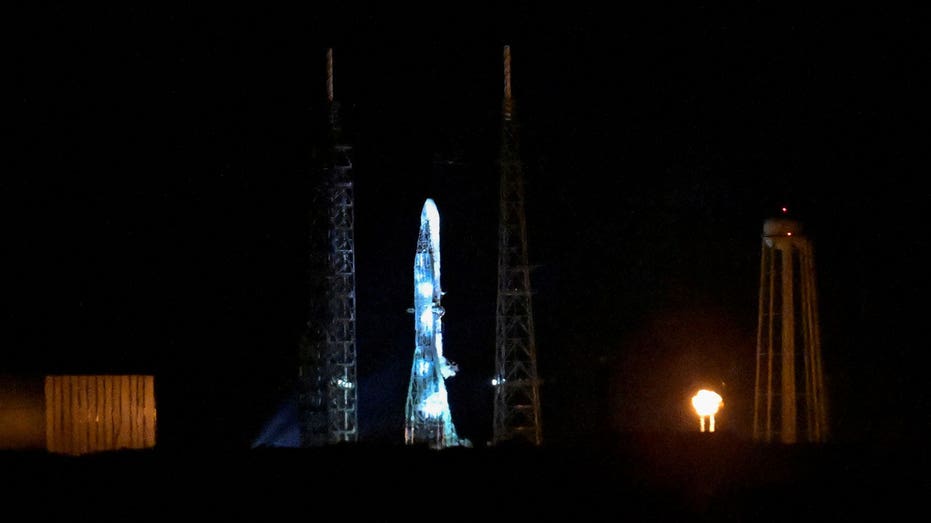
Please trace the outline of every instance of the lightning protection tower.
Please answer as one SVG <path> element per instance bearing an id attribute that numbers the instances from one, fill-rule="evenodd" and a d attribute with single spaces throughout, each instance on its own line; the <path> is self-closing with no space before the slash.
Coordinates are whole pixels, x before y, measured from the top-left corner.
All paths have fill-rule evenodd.
<path id="1" fill-rule="evenodd" d="M 502 139 L 499 161 L 500 183 L 498 265 L 498 280 L 496 314 L 496 374 L 492 381 L 494 388 L 493 445 L 509 440 L 522 440 L 538 446 L 542 444 L 542 426 L 539 394 L 540 382 L 538 375 L 532 305 L 524 200 L 524 181 L 518 147 L 518 136 L 511 90 L 511 63 L 510 46 L 504 46 L 504 89 Z"/>
<path id="2" fill-rule="evenodd" d="M 311 284 L 310 317 L 299 355 L 299 390 L 301 446 L 315 446 L 357 441 L 356 340 L 356 311 L 354 233 L 354 204 L 351 153 L 352 149 L 343 139 L 338 103 L 334 100 L 333 81 L 333 49 L 327 49 L 328 144 L 323 152 L 320 171 L 322 178 L 315 194 L 311 230 Z"/>
<path id="3" fill-rule="evenodd" d="M 828 432 L 823 380 L 814 261 L 812 243 L 803 233 L 801 222 L 784 216 L 765 220 L 763 229 L 761 261 L 753 426 L 753 439 L 759 441 L 793 444 L 799 442 L 824 442 Z"/>
<path id="4" fill-rule="evenodd" d="M 443 351 L 442 317 L 445 311 L 441 304 L 443 293 L 440 280 L 441 272 L 439 214 L 434 201 L 428 198 L 425 202 L 422 211 L 414 264 L 414 307 L 409 311 L 414 314 L 415 328 L 415 347 L 405 411 L 405 444 L 424 444 L 435 449 L 468 444 L 468 440 L 460 440 L 452 420 L 445 383 L 446 378 L 454 376 L 458 370 L 455 364 L 445 358 Z"/>

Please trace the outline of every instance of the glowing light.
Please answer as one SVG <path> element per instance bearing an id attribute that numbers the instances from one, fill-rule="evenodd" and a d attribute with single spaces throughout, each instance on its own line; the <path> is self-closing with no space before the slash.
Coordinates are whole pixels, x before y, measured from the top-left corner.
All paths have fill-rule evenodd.
<path id="1" fill-rule="evenodd" d="M 692 404 L 700 418 L 700 424 L 701 432 L 705 432 L 705 417 L 709 417 L 709 432 L 714 432 L 714 416 L 723 404 L 723 400 L 720 395 L 710 390 L 702 389 L 697 392 L 692 398 Z"/>
<path id="2" fill-rule="evenodd" d="M 787 236 L 791 237 L 792 236 L 792 232 L 787 232 Z"/>
<path id="3" fill-rule="evenodd" d="M 427 416 L 433 418 L 439 417 L 448 410 L 448 403 L 447 394 L 445 389 L 441 389 L 428 396 L 420 405 L 419 410 Z"/>
<path id="4" fill-rule="evenodd" d="M 786 207 L 782 207 L 781 209 L 782 213 L 787 213 L 787 209 Z"/>
<path id="5" fill-rule="evenodd" d="M 421 321 L 425 329 L 432 329 L 433 321 L 434 314 L 432 310 L 428 308 L 421 314 Z"/>
<path id="6" fill-rule="evenodd" d="M 434 289 L 433 283 L 429 281 L 425 281 L 418 284 L 418 291 L 421 296 L 426 297 L 432 297 Z"/>
<path id="7" fill-rule="evenodd" d="M 498 377 L 491 379 L 491 385 L 496 386 L 504 384 L 506 380 L 503 378 L 496 378 Z"/>
<path id="8" fill-rule="evenodd" d="M 338 387 L 342 388 L 343 389 L 350 389 L 354 388 L 354 384 L 350 381 L 342 379 L 344 378 L 339 378 L 336 383 Z"/>
<path id="9" fill-rule="evenodd" d="M 426 376 L 430 369 L 430 362 L 421 359 L 418 363 L 418 372 L 420 376 Z"/>

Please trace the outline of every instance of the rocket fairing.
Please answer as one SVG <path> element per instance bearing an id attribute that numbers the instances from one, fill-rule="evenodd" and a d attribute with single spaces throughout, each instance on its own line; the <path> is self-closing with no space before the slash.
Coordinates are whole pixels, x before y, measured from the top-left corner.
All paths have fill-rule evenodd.
<path id="1" fill-rule="evenodd" d="M 420 227 L 414 263 L 414 298 L 415 348 L 406 407 L 405 440 L 406 444 L 425 443 L 434 448 L 455 446 L 460 444 L 451 416 L 444 379 L 454 376 L 458 368 L 443 356 L 442 317 L 445 311 L 441 304 L 443 293 L 440 280 L 441 273 L 439 231 L 439 214 L 434 200 L 427 198 L 422 209 Z"/>

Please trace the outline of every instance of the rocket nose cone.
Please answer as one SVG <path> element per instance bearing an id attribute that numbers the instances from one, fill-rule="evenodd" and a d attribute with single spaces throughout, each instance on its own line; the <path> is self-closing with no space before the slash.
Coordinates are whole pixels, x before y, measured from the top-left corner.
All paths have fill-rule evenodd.
<path id="1" fill-rule="evenodd" d="M 432 249 L 435 257 L 439 258 L 439 247 L 440 221 L 438 210 L 435 203 L 431 198 L 427 198 L 424 204 L 421 217 L 421 230 L 429 231 L 429 233 Z"/>
<path id="2" fill-rule="evenodd" d="M 431 225 L 438 222 L 439 218 L 438 210 L 435 203 L 431 198 L 427 198 L 425 201 L 422 212 L 422 222 L 427 222 L 431 224 Z"/>

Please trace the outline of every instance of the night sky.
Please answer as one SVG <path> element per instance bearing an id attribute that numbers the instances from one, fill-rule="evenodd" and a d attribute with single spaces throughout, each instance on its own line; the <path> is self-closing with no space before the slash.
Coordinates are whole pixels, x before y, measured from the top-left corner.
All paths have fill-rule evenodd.
<path id="1" fill-rule="evenodd" d="M 491 436 L 495 311 L 498 181 L 495 159 L 500 142 L 503 44 L 511 44 L 513 85 L 526 181 L 526 204 L 545 440 L 576 444 L 628 430 L 698 430 L 688 399 L 702 385 L 725 396 L 718 428 L 750 434 L 762 222 L 785 205 L 814 239 L 830 422 L 836 439 L 900 440 L 927 429 L 928 406 L 921 360 L 927 347 L 927 164 L 913 155 L 927 124 L 917 113 L 918 73 L 930 64 L 909 13 L 694 7 L 682 10 L 540 10 L 528 2 L 517 8 L 472 7 L 463 11 L 277 10 L 256 5 L 210 9 L 46 7 L 22 14 L 5 76 L 14 85 L 12 163 L 4 175 L 4 321 L 0 374 L 143 373 L 156 375 L 160 442 L 247 447 L 290 397 L 309 298 L 308 236 L 313 155 L 325 121 L 325 48 L 335 48 L 335 89 L 355 155 L 360 440 L 402 442 L 404 404 L 413 350 L 413 263 L 422 201 L 432 197 L 440 210 L 446 355 L 461 368 L 446 384 L 459 434 L 481 444 Z"/>

